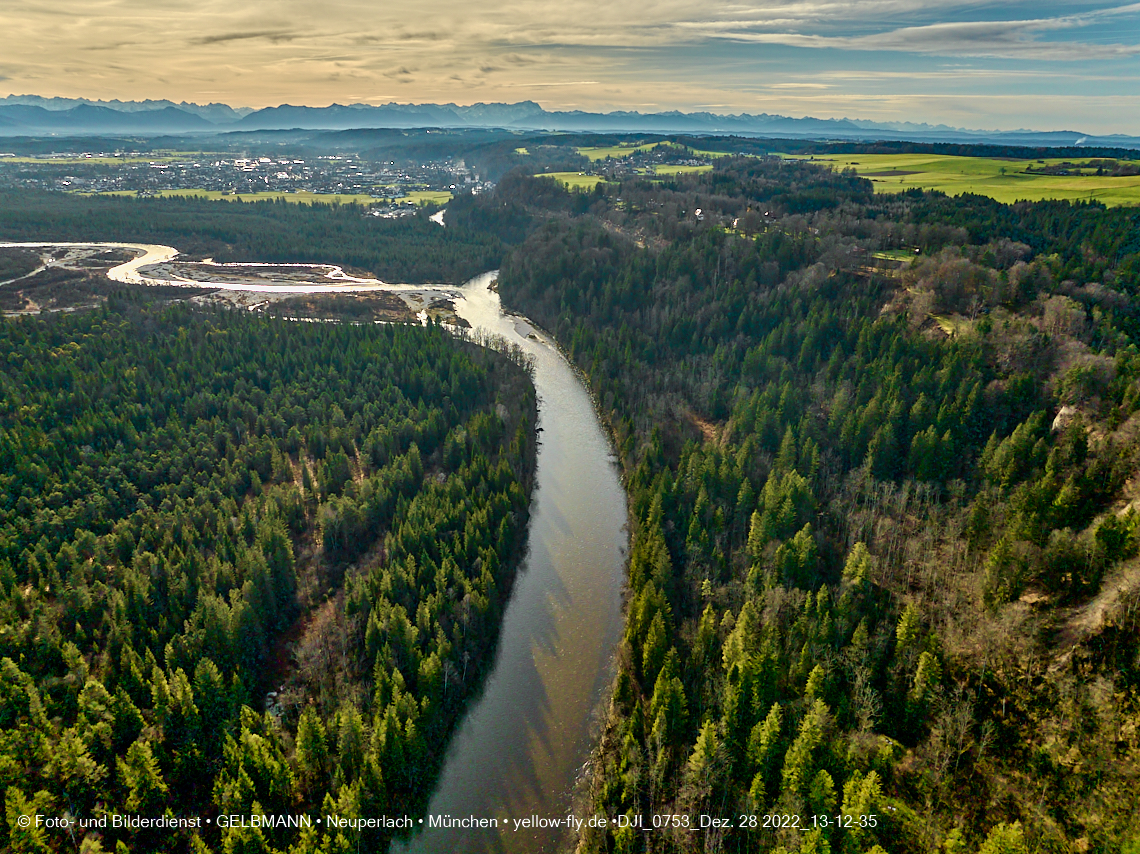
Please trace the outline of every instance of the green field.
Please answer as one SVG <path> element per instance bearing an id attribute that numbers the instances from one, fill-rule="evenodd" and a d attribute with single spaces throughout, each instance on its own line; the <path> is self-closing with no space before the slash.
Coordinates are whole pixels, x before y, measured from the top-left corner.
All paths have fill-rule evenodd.
<path id="1" fill-rule="evenodd" d="M 973 325 L 971 321 L 966 318 L 959 315 L 933 315 L 929 315 L 944 333 L 953 338 L 969 332 Z"/>
<path id="2" fill-rule="evenodd" d="M 702 165 L 663 165 L 654 167 L 653 171 L 659 175 L 669 175 L 704 172 L 711 171 L 714 167 L 710 164 Z"/>
<path id="3" fill-rule="evenodd" d="M 895 250 L 885 250 L 873 252 L 871 257 L 881 260 L 891 260 L 909 263 L 915 259 L 916 253 L 912 250 L 899 249 Z"/>
<path id="4" fill-rule="evenodd" d="M 250 202 L 277 199 L 292 203 L 359 204 L 373 204 L 388 201 L 364 194 L 326 194 L 303 191 L 286 193 L 276 192 L 265 192 L 232 194 L 227 192 L 196 189 L 177 189 L 160 191 L 154 195 L 161 197 L 194 197 L 218 200 Z M 436 204 L 445 204 L 453 198 L 449 191 L 414 190 L 401 197 L 391 200 L 396 203 L 412 203 L 421 205 Z M 104 193 L 84 195 L 136 196 L 136 191 L 109 191 Z"/>
<path id="5" fill-rule="evenodd" d="M 165 151 L 146 156 L 113 157 L 115 156 L 41 157 L 15 156 L 9 157 L 0 157 L 0 164 L 7 163 L 47 165 L 81 165 L 85 164 L 106 165 L 114 165 L 128 163 L 144 163 L 177 162 L 222 157 L 223 155 L 207 152 L 181 152 Z"/>
<path id="6" fill-rule="evenodd" d="M 440 205 L 445 204 L 452 199 L 452 194 L 447 191 L 419 190 L 414 190 L 396 200 L 398 202 L 410 202 L 421 205 L 435 204 Z"/>
<path id="7" fill-rule="evenodd" d="M 548 173 L 539 173 L 535 177 L 546 177 L 553 178 L 568 189 L 577 190 L 591 190 L 600 183 L 607 183 L 602 176 L 592 175 L 576 172 L 550 172 Z"/>
<path id="8" fill-rule="evenodd" d="M 238 201 L 249 202 L 279 199 L 292 203 L 306 203 L 371 204 L 382 201 L 371 196 L 360 194 L 323 194 L 304 191 L 289 193 L 264 192 L 233 194 L 220 191 L 213 191 L 194 189 L 163 190 L 155 194 L 160 197 L 194 197 L 215 200 Z M 137 195 L 135 191 L 112 191 L 104 193 L 83 195 L 99 195 L 132 196 Z M 449 200 L 451 194 L 444 194 Z M 408 201 L 415 200 L 409 197 Z"/>
<path id="9" fill-rule="evenodd" d="M 666 146 L 679 148 L 683 147 L 671 142 L 664 141 L 660 142 L 646 143 L 640 145 L 624 144 L 605 147 L 581 147 L 577 148 L 578 153 L 593 161 L 605 160 L 607 157 L 617 159 L 625 157 L 638 151 L 648 151 L 660 146 Z"/>
<path id="10" fill-rule="evenodd" d="M 726 157 L 735 156 L 729 152 L 712 151 L 697 149 L 689 147 L 689 152 L 695 156 L 700 157 L 705 157 L 711 159 L 716 159 Z M 754 157 L 758 155 L 747 154 L 742 156 Z"/>
<path id="11" fill-rule="evenodd" d="M 620 159 L 638 151 L 648 151 L 659 146 L 665 146 L 683 151 L 687 151 L 696 157 L 702 157 L 713 159 L 731 156 L 728 152 L 709 151 L 696 149 L 673 142 L 667 141 L 639 144 L 622 144 L 606 147 L 578 147 L 577 151 L 594 162 L 609 158 Z M 659 174 L 675 174 L 680 172 L 697 171 L 706 171 L 712 167 L 707 165 L 698 167 L 684 166 L 661 166 L 655 168 Z"/>
<path id="12" fill-rule="evenodd" d="M 828 165 L 837 170 L 849 168 L 874 182 L 876 192 L 900 192 L 913 187 L 938 190 L 951 195 L 970 193 L 985 195 L 1006 203 L 1022 200 L 1062 199 L 1067 200 L 1095 200 L 1111 206 L 1140 203 L 1140 176 L 1113 177 L 1090 174 L 1095 169 L 1086 167 L 1080 175 L 1058 176 L 1026 173 L 1027 166 L 1037 168 L 1067 162 L 1062 159 L 1030 160 L 944 156 L 928 154 L 853 154 L 814 157 L 814 162 Z M 1069 161 L 1087 164 L 1087 159 Z"/>

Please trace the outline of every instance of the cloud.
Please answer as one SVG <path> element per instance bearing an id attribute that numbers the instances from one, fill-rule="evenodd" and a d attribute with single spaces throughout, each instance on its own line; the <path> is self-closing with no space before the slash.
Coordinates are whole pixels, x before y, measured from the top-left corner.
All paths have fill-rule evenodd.
<path id="1" fill-rule="evenodd" d="M 777 29 L 783 22 L 773 18 L 731 22 L 682 22 L 680 28 L 698 31 L 710 38 L 805 48 L 868 51 L 886 51 L 953 56 L 1075 61 L 1080 60 L 1125 58 L 1140 55 L 1140 44 L 1122 42 L 1104 43 L 1043 37 L 1095 25 L 1123 16 L 1140 15 L 1140 3 L 1072 14 L 1016 20 L 941 21 L 852 36 Z M 844 10 L 848 4 L 838 4 Z"/>
<path id="2" fill-rule="evenodd" d="M 291 41 L 298 37 L 296 33 L 288 31 L 276 30 L 270 31 L 238 32 L 203 36 L 190 39 L 190 43 L 196 45 L 207 45 L 246 40 L 265 39 L 275 44 Z"/>
<path id="3" fill-rule="evenodd" d="M 588 86 L 599 85 L 599 81 L 562 81 L 558 82 L 525 82 L 505 84 L 500 84 L 513 88 L 526 88 L 530 87 L 541 88 L 571 86 Z"/>
<path id="4" fill-rule="evenodd" d="M 1017 26 L 1002 27 L 981 22 L 973 24 L 934 25 L 896 30 L 887 33 L 857 37 L 833 37 L 787 33 L 753 34 L 725 34 L 722 38 L 804 48 L 870 51 L 892 51 L 947 56 L 1074 61 L 1125 58 L 1140 55 L 1140 45 L 1053 41 L 1043 41 L 1026 37 L 1033 28 Z"/>
<path id="5" fill-rule="evenodd" d="M 405 66 L 400 67 L 383 72 L 382 73 L 384 77 L 391 79 L 404 84 L 412 83 L 415 79 L 413 75 L 417 69 L 410 69 Z"/>

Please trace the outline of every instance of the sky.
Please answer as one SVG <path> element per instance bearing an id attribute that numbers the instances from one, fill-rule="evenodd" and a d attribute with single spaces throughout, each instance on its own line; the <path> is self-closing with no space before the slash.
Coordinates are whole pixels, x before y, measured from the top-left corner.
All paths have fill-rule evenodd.
<path id="1" fill-rule="evenodd" d="M 0 7 L 0 93 L 124 100 L 161 99 L 258 107 L 282 104 L 537 102 L 547 109 L 740 112 L 941 124 L 968 128 L 1061 130 L 1140 135 L 1140 2 L 973 2 L 966 0 L 795 0 L 756 3 L 707 0 L 644 0 L 638 3 L 591 0 L 246 0 L 6 0 Z"/>

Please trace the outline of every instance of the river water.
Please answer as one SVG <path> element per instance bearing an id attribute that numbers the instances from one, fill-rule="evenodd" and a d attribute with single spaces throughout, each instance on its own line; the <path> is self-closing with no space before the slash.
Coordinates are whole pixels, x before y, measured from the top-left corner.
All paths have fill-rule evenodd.
<path id="1" fill-rule="evenodd" d="M 612 450 L 600 425 L 591 400 L 577 375 L 549 340 L 522 319 L 501 315 L 498 294 L 488 289 L 492 273 L 468 282 L 455 306 L 460 317 L 523 347 L 534 359 L 540 426 L 536 486 L 532 504 L 527 557 L 517 576 L 502 626 L 496 661 L 482 691 L 452 739 L 439 783 L 429 805 L 429 814 L 517 819 L 533 816 L 567 819 L 573 787 L 592 746 L 592 721 L 612 677 L 613 654 L 621 632 L 620 599 L 627 542 L 625 498 Z M 556 852 L 571 839 L 565 830 L 516 830 L 512 820 L 506 828 L 477 830 L 435 828 L 393 845 L 393 851 L 409 854 L 474 854 L 478 852 Z"/>

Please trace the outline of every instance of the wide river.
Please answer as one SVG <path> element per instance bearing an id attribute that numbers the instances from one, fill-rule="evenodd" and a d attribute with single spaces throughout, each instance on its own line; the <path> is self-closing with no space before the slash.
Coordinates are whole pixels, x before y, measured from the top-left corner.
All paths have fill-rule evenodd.
<path id="1" fill-rule="evenodd" d="M 489 272 L 464 285 L 455 303 L 457 313 L 471 324 L 519 345 L 534 358 L 540 433 L 526 557 L 518 573 L 504 617 L 494 667 L 450 743 L 439 782 L 430 802 L 429 814 L 499 819 L 499 829 L 426 829 L 409 840 L 395 842 L 392 850 L 404 854 L 478 854 L 485 851 L 530 854 L 560 851 L 573 841 L 565 826 L 575 788 L 593 744 L 594 726 L 613 673 L 613 659 L 621 628 L 621 595 L 627 539 L 627 508 L 615 458 L 582 382 L 551 341 L 521 318 L 503 315 L 497 293 L 488 287 L 495 276 Z M 142 267 L 172 258 L 178 253 L 169 247 L 128 244 L 100 244 L 139 250 L 141 256 L 108 272 L 117 281 L 138 284 L 151 282 Z M 359 281 L 338 284 L 296 284 L 269 289 L 302 293 L 385 289 L 383 283 Z M 515 829 L 514 818 L 562 819 L 562 829 Z M 23 244 L 27 246 L 94 246 L 98 244 Z"/>
<path id="2" fill-rule="evenodd" d="M 537 483 L 532 503 L 527 557 L 517 577 L 504 618 L 495 664 L 482 692 L 454 736 L 428 813 L 467 817 L 524 818 L 532 816 L 567 819 L 574 785 L 591 750 L 594 718 L 612 676 L 613 655 L 622 629 L 620 603 L 627 538 L 626 502 L 615 459 L 585 387 L 555 346 L 523 319 L 502 315 L 498 294 L 488 289 L 493 274 L 484 274 L 464 286 L 456 311 L 474 327 L 482 327 L 522 346 L 534 359 L 541 433 L 537 459 Z M 482 852 L 555 852 L 570 840 L 565 830 L 514 830 L 514 822 L 497 830 L 427 830 L 407 843 L 395 843 L 393 851 L 420 854 Z"/>

